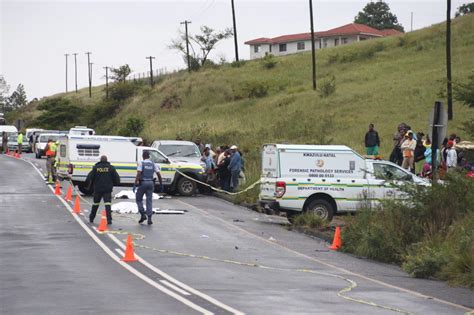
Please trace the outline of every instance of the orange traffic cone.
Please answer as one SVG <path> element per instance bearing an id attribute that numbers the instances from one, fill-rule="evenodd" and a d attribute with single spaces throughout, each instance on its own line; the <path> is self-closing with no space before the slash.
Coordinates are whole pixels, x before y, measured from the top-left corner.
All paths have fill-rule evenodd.
<path id="1" fill-rule="evenodd" d="M 70 184 L 67 191 L 67 192 L 65 196 L 65 200 L 69 202 L 72 201 L 72 188 Z"/>
<path id="2" fill-rule="evenodd" d="M 106 212 L 104 209 L 102 212 L 101 219 L 100 223 L 97 229 L 100 232 L 104 232 L 108 230 L 107 225 Z"/>
<path id="3" fill-rule="evenodd" d="M 76 195 L 75 203 L 74 204 L 73 213 L 78 214 L 80 214 L 80 200 L 79 195 Z"/>
<path id="4" fill-rule="evenodd" d="M 56 181 L 55 190 L 55 195 L 61 195 L 60 185 L 59 181 Z"/>
<path id="5" fill-rule="evenodd" d="M 329 249 L 336 250 L 338 250 L 341 246 L 341 233 L 339 225 L 338 227 L 336 227 L 335 233 L 332 245 Z"/>
<path id="6" fill-rule="evenodd" d="M 14 157 L 18 159 L 19 157 L 19 156 L 18 152 L 15 152 L 14 155 Z"/>
<path id="7" fill-rule="evenodd" d="M 131 234 L 129 232 L 126 244 L 126 248 L 124 257 L 122 260 L 122 261 L 127 262 L 133 262 L 139 260 L 135 257 L 134 252 L 134 250 L 132 238 Z"/>

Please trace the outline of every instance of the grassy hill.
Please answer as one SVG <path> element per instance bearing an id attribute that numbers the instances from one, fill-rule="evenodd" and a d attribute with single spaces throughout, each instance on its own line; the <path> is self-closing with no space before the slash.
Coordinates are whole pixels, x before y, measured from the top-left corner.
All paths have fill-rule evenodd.
<path id="1" fill-rule="evenodd" d="M 142 87 L 139 93 L 116 108 L 115 113 L 95 127 L 100 131 L 107 133 L 116 133 L 131 115 L 145 120 L 145 127 L 141 136 L 150 141 L 154 139 L 173 139 L 178 135 L 186 139 L 200 138 L 215 146 L 223 144 L 237 144 L 243 151 L 250 180 L 257 180 L 259 172 L 259 151 L 262 144 L 271 142 L 344 144 L 364 153 L 363 138 L 369 123 L 374 123 L 381 136 L 381 153 L 387 158 L 392 148 L 392 136 L 400 122 L 406 122 L 416 131 L 428 132 L 428 115 L 435 100 L 445 100 L 442 95 L 445 90 L 445 25 L 441 24 L 400 36 L 368 41 L 317 51 L 318 86 L 326 85 L 334 77 L 336 92 L 325 98 L 311 88 L 311 53 L 305 53 L 275 58 L 277 65 L 270 69 L 265 68 L 261 60 L 250 61 L 237 68 L 228 64 L 205 69 L 195 73 L 180 73 L 161 80 L 154 88 Z M 453 83 L 464 82 L 474 69 L 474 14 L 454 19 L 452 34 Z M 449 132 L 459 133 L 462 138 L 466 138 L 462 128 L 464 122 L 474 117 L 474 111 L 456 101 L 454 107 L 454 120 L 449 123 Z M 89 100 L 87 88 L 78 93 L 60 94 L 88 106 L 95 106 L 103 97 L 103 87 L 96 87 L 93 92 L 95 97 Z M 35 117 L 37 113 L 31 107 L 18 114 L 27 118 Z M 161 108 L 164 103 L 171 104 L 171 108 Z"/>

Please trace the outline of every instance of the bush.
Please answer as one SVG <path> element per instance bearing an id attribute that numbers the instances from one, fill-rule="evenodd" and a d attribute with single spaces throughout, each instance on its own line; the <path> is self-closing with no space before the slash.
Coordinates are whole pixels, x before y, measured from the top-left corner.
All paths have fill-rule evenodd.
<path id="1" fill-rule="evenodd" d="M 242 60 L 238 61 L 234 61 L 231 63 L 231 67 L 236 68 L 238 68 L 243 67 L 246 63 L 246 61 L 245 60 Z"/>
<path id="2" fill-rule="evenodd" d="M 269 85 L 265 82 L 255 80 L 253 81 L 248 81 L 243 83 L 241 87 L 241 91 L 244 97 L 251 98 L 259 98 L 264 97 L 268 95 Z"/>
<path id="3" fill-rule="evenodd" d="M 176 108 L 180 108 L 182 103 L 182 99 L 175 93 L 165 97 L 160 106 L 162 108 L 169 109 Z"/>
<path id="4" fill-rule="evenodd" d="M 469 75 L 468 81 L 464 83 L 454 84 L 453 89 L 454 94 L 454 98 L 459 101 L 470 107 L 474 107 L 474 72 L 470 77 Z"/>
<path id="5" fill-rule="evenodd" d="M 319 90 L 320 97 L 324 98 L 329 96 L 335 93 L 336 89 L 336 87 L 335 76 L 331 76 L 329 79 L 325 79 L 320 82 L 319 85 L 318 92 Z"/>
<path id="6" fill-rule="evenodd" d="M 443 185 L 437 184 L 430 187 L 403 187 L 399 188 L 408 196 L 409 202 L 403 201 L 389 201 L 382 203 L 381 208 L 376 210 L 366 207 L 360 210 L 355 217 L 349 221 L 342 235 L 344 245 L 343 250 L 385 262 L 401 264 L 406 271 L 417 277 L 437 277 L 470 287 L 474 287 L 474 182 L 463 174 L 448 174 L 448 179 Z"/>
<path id="7" fill-rule="evenodd" d="M 274 68 L 277 64 L 277 62 L 274 57 L 273 54 L 266 54 L 264 58 L 261 59 L 261 62 L 264 68 L 269 69 L 270 69 Z"/>
<path id="8" fill-rule="evenodd" d="M 326 220 L 315 214 L 311 212 L 306 212 L 304 213 L 299 215 L 294 218 L 293 225 L 295 226 L 312 229 L 321 228 L 325 228 L 329 226 L 329 222 Z"/>
<path id="9" fill-rule="evenodd" d="M 111 99 L 118 102 L 122 102 L 133 96 L 137 93 L 139 87 L 135 84 L 130 82 L 117 82 L 112 85 L 109 90 L 109 95 L 110 99 Z"/>
<path id="10" fill-rule="evenodd" d="M 82 123 L 85 118 L 85 112 L 82 107 L 82 104 L 77 100 L 71 101 L 70 99 L 59 97 L 44 100 L 37 108 L 42 112 L 31 124 L 45 129 L 62 130 L 68 130 L 73 125 Z"/>
<path id="11" fill-rule="evenodd" d="M 144 124 L 143 120 L 137 117 L 129 117 L 126 122 L 126 125 L 119 130 L 119 135 L 128 137 L 135 136 L 139 136 L 141 132 L 142 132 L 144 128 Z"/>

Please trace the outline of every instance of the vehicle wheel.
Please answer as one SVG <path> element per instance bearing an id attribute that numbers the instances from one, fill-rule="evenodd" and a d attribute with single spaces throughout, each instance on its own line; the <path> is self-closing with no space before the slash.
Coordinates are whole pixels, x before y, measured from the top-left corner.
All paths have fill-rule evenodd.
<path id="1" fill-rule="evenodd" d="M 91 187 L 85 183 L 81 183 L 77 185 L 80 192 L 87 196 L 89 196 L 93 194 L 93 187 Z"/>
<path id="2" fill-rule="evenodd" d="M 330 202 L 320 199 L 316 199 L 312 201 L 305 207 L 304 211 L 307 212 L 311 212 L 320 217 L 329 221 L 331 221 L 333 217 L 334 213 L 334 209 Z"/>
<path id="3" fill-rule="evenodd" d="M 177 186 L 177 190 L 180 195 L 185 196 L 191 196 L 193 195 L 195 191 L 197 186 L 195 182 L 185 177 L 181 177 L 178 181 Z"/>
<path id="4" fill-rule="evenodd" d="M 38 152 L 38 151 L 35 152 L 35 156 L 37 159 L 41 159 L 41 156 Z"/>

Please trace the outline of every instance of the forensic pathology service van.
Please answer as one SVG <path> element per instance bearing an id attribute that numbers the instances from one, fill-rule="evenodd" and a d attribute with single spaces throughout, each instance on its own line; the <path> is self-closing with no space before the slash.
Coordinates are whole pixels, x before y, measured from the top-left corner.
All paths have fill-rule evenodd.
<path id="1" fill-rule="evenodd" d="M 403 199 L 405 195 L 397 188 L 406 183 L 427 186 L 429 182 L 414 175 L 395 164 L 387 161 L 369 159 L 365 158 L 347 146 L 339 145 L 305 145 L 265 144 L 262 151 L 262 172 L 261 179 L 260 204 L 273 210 L 286 212 L 290 221 L 299 213 L 310 211 L 330 221 L 336 212 L 347 212 L 356 211 L 362 202 L 368 202 L 375 207 L 382 199 Z"/>
<path id="2" fill-rule="evenodd" d="M 177 170 L 190 177 L 201 180 L 204 173 L 202 166 L 185 163 L 172 163 L 165 155 L 155 148 L 134 145 L 128 138 L 117 136 L 72 135 L 71 135 L 66 135 L 59 138 L 59 144 L 56 157 L 57 161 L 57 173 L 60 178 L 68 179 L 72 180 L 73 184 L 77 185 L 80 191 L 85 194 L 92 194 L 92 188 L 90 184 L 85 181 L 93 166 L 100 160 L 100 156 L 106 155 L 109 161 L 116 169 L 120 176 L 121 186 L 130 186 L 134 184 L 137 171 L 137 166 L 138 162 L 142 161 L 142 155 L 143 151 L 149 151 L 151 160 L 160 166 L 164 189 L 172 193 L 177 191 L 180 195 L 191 196 L 195 191 L 197 186 L 196 182 L 179 174 Z"/>

